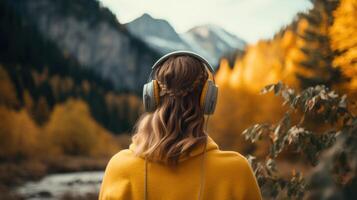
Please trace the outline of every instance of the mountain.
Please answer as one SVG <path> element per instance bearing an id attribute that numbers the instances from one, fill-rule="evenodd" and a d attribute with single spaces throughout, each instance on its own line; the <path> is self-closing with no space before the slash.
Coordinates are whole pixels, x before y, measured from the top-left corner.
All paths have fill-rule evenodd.
<path id="1" fill-rule="evenodd" d="M 114 133 L 120 133 L 129 131 L 140 113 L 142 104 L 139 97 L 123 92 L 117 87 L 129 89 L 133 86 L 135 90 L 130 90 L 138 93 L 142 87 L 141 83 L 146 81 L 152 63 L 157 57 L 157 53 L 141 41 L 128 33 L 125 28 L 116 21 L 110 13 L 104 14 L 98 14 L 105 8 L 100 8 L 98 2 L 93 0 L 67 2 L 66 9 L 60 9 L 66 1 L 50 1 L 46 0 L 32 1 L 4 0 L 0 2 L 0 53 L 0 107 L 5 106 L 10 110 L 26 110 L 34 121 L 41 125 L 46 125 L 53 111 L 57 108 L 74 99 L 79 99 L 89 106 L 91 116 L 102 126 Z M 119 68 L 112 72 L 115 79 L 121 84 L 116 86 L 113 81 L 105 77 L 101 71 L 109 66 L 95 65 L 84 62 L 90 59 L 97 58 L 96 52 L 85 48 L 92 44 L 97 51 L 105 51 L 110 59 L 102 64 L 110 63 L 119 60 L 125 64 L 113 67 Z M 78 57 L 84 52 L 74 52 L 69 43 L 70 42 L 79 46 L 77 50 L 93 53 L 89 58 Z M 43 15 L 33 13 L 42 10 L 52 17 L 33 18 L 28 16 Z M 74 12 L 74 8 L 92 13 L 90 19 L 81 12 Z M 68 36 L 58 39 L 67 28 L 73 39 Z M 45 33 L 41 28 L 48 26 L 53 27 L 48 30 L 52 33 Z M 117 54 L 118 58 L 111 56 L 111 51 L 106 51 L 108 47 L 112 47 L 113 53 Z M 65 30 L 58 29 L 62 23 L 68 23 Z M 98 23 L 102 24 L 107 29 L 100 29 Z M 111 39 L 115 39 L 113 46 L 109 44 Z M 74 31 L 75 25 L 83 26 Z M 81 30 L 84 26 L 86 30 L 90 29 L 88 33 Z M 104 44 L 96 39 L 106 40 Z M 88 36 L 95 41 L 87 41 Z M 96 34 L 105 37 L 99 39 Z M 129 85 L 130 81 L 136 84 Z M 105 52 L 97 52 L 101 55 Z M 80 8 L 78 2 L 82 3 Z"/>
<path id="2" fill-rule="evenodd" d="M 225 55 L 237 51 L 243 51 L 246 45 L 245 41 L 226 31 L 220 27 L 215 25 L 205 25 L 192 28 L 187 32 L 179 35 L 170 24 L 166 20 L 153 18 L 148 14 L 143 14 L 142 16 L 126 24 L 125 25 L 132 34 L 140 38 L 151 47 L 163 54 L 176 50 L 190 50 L 198 53 L 204 56 L 213 66 L 217 66 L 220 58 Z"/>
<path id="3" fill-rule="evenodd" d="M 28 19 L 37 26 L 38 30 L 47 38 L 56 43 L 65 54 L 75 59 L 83 66 L 94 71 L 99 74 L 105 79 L 111 81 L 116 89 L 120 91 L 131 91 L 140 92 L 143 84 L 146 80 L 152 64 L 159 57 L 159 53 L 134 36 L 121 24 L 117 20 L 115 16 L 106 8 L 101 6 L 99 2 L 95 0 L 75 0 L 77 1 L 67 0 L 56 1 L 48 0 L 13 0 L 11 3 L 23 17 Z"/>
<path id="4" fill-rule="evenodd" d="M 144 41 L 149 45 L 163 54 L 176 50 L 191 50 L 190 46 L 183 41 L 181 37 L 177 34 L 173 27 L 165 20 L 161 19 L 155 19 L 151 17 L 151 16 L 147 14 L 143 14 L 142 16 L 134 20 L 126 25 L 127 29 L 134 35 L 140 38 Z"/>
<path id="5" fill-rule="evenodd" d="M 201 25 L 203 26 L 198 26 L 191 29 L 182 35 L 182 36 L 194 49 L 203 50 L 207 51 L 210 55 L 218 57 L 218 58 L 228 53 L 233 52 L 237 50 L 243 51 L 246 45 L 245 41 L 232 34 L 228 32 L 222 28 L 216 25 Z"/>

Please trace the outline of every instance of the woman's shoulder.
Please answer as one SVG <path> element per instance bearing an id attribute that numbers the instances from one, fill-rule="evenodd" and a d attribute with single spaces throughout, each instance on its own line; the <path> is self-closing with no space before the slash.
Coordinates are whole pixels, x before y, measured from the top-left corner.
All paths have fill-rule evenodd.
<path id="1" fill-rule="evenodd" d="M 246 163 L 248 162 L 246 158 L 241 154 L 239 152 L 233 151 L 229 151 L 217 149 L 217 150 L 214 151 L 213 150 L 211 155 L 215 158 L 218 159 L 223 159 L 231 162 L 240 163 Z"/>
<path id="2" fill-rule="evenodd" d="M 134 153 L 132 150 L 128 149 L 122 149 L 111 157 L 110 161 L 119 161 L 125 159 L 125 160 L 130 159 L 128 160 L 135 158 Z"/>
<path id="3" fill-rule="evenodd" d="M 213 151 L 210 155 L 210 156 L 212 163 L 217 163 L 215 164 L 219 167 L 224 168 L 224 170 L 227 170 L 232 169 L 230 170 L 250 171 L 251 169 L 250 165 L 246 157 L 239 153 L 234 151 L 225 151 L 221 150 L 217 149 L 219 150 Z"/>
<path id="4" fill-rule="evenodd" d="M 123 149 L 121 150 L 112 156 L 109 162 L 109 164 L 111 163 L 117 165 L 122 165 L 126 164 L 131 165 L 136 162 L 139 162 L 143 160 L 142 158 L 135 156 L 134 152 L 132 150 L 128 149 Z"/>
<path id="5" fill-rule="evenodd" d="M 128 173 L 128 172 L 136 170 L 137 167 L 142 166 L 138 164 L 144 162 L 142 161 L 144 160 L 139 157 L 135 156 L 133 152 L 131 150 L 127 149 L 124 149 L 112 156 L 107 165 L 106 171 L 114 171 L 120 175 L 124 176 L 130 174 L 125 174 Z"/>

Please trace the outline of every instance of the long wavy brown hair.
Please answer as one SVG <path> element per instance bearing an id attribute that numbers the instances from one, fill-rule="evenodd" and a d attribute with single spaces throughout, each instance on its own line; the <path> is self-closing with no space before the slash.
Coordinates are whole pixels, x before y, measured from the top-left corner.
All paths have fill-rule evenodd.
<path id="1" fill-rule="evenodd" d="M 208 74 L 202 62 L 191 56 L 173 56 L 168 59 L 154 71 L 154 76 L 160 87 L 160 101 L 156 110 L 151 113 L 144 113 L 135 125 L 134 134 L 131 141 L 136 145 L 135 152 L 136 156 L 142 156 L 152 161 L 156 161 L 173 165 L 177 164 L 181 156 L 190 153 L 194 147 L 206 141 L 207 134 L 204 131 L 204 113 L 200 106 L 200 96 L 204 82 L 208 79 Z"/>

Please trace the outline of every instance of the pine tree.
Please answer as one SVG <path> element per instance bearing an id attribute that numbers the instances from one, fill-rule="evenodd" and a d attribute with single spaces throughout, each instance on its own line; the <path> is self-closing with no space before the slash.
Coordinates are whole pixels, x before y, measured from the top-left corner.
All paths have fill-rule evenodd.
<path id="1" fill-rule="evenodd" d="M 297 76 L 300 81 L 303 88 L 320 84 L 330 86 L 340 80 L 340 74 L 339 69 L 333 66 L 334 53 L 330 46 L 330 39 L 328 33 L 329 28 L 333 21 L 332 11 L 336 9 L 338 4 L 338 0 L 313 0 L 312 2 L 314 7 L 307 13 L 303 13 L 298 16 L 302 19 L 306 21 L 308 25 L 303 34 L 299 35 L 304 44 L 300 49 L 305 58 L 299 62 L 299 66 L 301 67 L 297 73 Z"/>
<path id="2" fill-rule="evenodd" d="M 42 125 L 43 124 L 48 120 L 50 113 L 50 109 L 48 105 L 47 101 L 45 97 L 41 96 L 36 104 L 36 106 L 34 112 L 34 118 L 38 124 Z"/>
<path id="3" fill-rule="evenodd" d="M 15 88 L 6 70 L 0 65 L 0 103 L 1 105 L 5 105 L 9 107 L 13 107 L 17 105 L 18 103 Z"/>

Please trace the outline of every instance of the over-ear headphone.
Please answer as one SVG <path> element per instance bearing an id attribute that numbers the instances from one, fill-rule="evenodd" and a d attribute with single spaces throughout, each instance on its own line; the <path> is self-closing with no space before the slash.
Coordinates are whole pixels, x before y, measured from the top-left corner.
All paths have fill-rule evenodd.
<path id="1" fill-rule="evenodd" d="M 166 61 L 169 57 L 174 56 L 179 56 L 184 55 L 193 57 L 199 60 L 203 65 L 208 74 L 208 78 L 203 87 L 200 97 L 200 105 L 204 112 L 204 114 L 208 115 L 213 114 L 216 106 L 218 92 L 218 88 L 215 84 L 213 75 L 214 71 L 212 67 L 205 58 L 195 53 L 188 51 L 174 51 L 163 56 L 152 66 L 152 70 L 150 74 L 148 82 L 144 85 L 143 90 L 143 97 L 144 109 L 148 112 L 152 112 L 156 109 L 160 102 L 160 98 L 159 94 L 160 90 L 157 80 L 153 79 L 153 74 L 158 67 Z"/>

